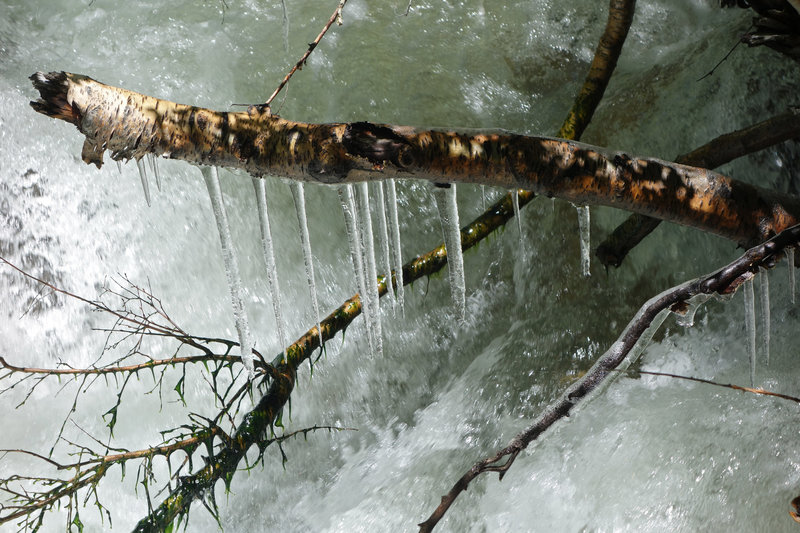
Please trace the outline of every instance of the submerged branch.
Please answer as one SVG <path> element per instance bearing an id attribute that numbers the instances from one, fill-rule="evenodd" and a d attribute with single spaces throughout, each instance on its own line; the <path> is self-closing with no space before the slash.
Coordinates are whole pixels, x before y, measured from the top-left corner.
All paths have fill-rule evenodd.
<path id="1" fill-rule="evenodd" d="M 396 178 L 422 179 L 437 182 L 464 182 L 520 189 L 581 204 L 607 205 L 690 226 L 730 239 L 741 245 L 752 245 L 800 222 L 800 200 L 743 183 L 711 171 L 656 159 L 640 158 L 566 140 L 490 132 L 467 134 L 361 122 L 322 124 L 297 123 L 272 115 L 267 108 L 251 107 L 247 112 L 227 113 L 173 103 L 107 85 L 74 73 L 36 73 L 30 78 L 42 97 L 31 104 L 38 112 L 73 123 L 86 137 L 82 152 L 83 161 L 101 166 L 104 152 L 109 149 L 113 160 L 138 159 L 148 154 L 184 160 L 197 164 L 238 168 L 258 177 L 269 175 L 329 184 Z"/>

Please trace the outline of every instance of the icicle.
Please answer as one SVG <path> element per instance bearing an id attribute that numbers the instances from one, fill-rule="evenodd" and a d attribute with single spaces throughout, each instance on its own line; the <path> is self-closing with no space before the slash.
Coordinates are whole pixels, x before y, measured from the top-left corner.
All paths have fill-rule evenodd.
<path id="1" fill-rule="evenodd" d="M 395 312 L 395 300 L 392 296 L 393 292 L 391 284 L 391 277 L 392 263 L 390 254 L 388 228 L 385 204 L 384 185 L 382 181 L 377 181 L 377 193 L 379 228 L 379 237 L 384 270 L 382 270 L 386 275 L 387 291 L 390 297 L 393 313 Z"/>
<path id="2" fill-rule="evenodd" d="M 448 268 L 452 299 L 457 318 L 462 321 L 465 319 L 465 288 L 464 267 L 459 219 L 455 183 L 447 187 L 436 187 L 434 191 L 443 232 L 448 261 Z"/>
<path id="3" fill-rule="evenodd" d="M 221 192 L 217 167 L 202 166 L 201 170 L 208 190 L 219 233 L 223 259 L 230 291 L 235 322 L 240 344 L 242 360 L 250 378 L 254 378 L 253 351 L 253 341 L 250 331 L 242 294 L 242 283 L 231 234 Z"/>
<path id="4" fill-rule="evenodd" d="M 289 48 L 289 21 L 287 8 L 285 0 L 281 0 L 282 11 L 283 17 L 283 28 L 284 52 L 288 52 Z"/>
<path id="5" fill-rule="evenodd" d="M 789 287 L 791 303 L 794 304 L 795 302 L 796 283 L 795 280 L 795 249 L 792 247 L 788 247 L 786 250 L 786 255 L 787 263 L 789 271 Z"/>
<path id="6" fill-rule="evenodd" d="M 252 178 L 252 182 L 255 190 L 259 217 L 262 240 L 262 247 L 267 268 L 269 287 L 281 350 L 285 353 L 287 345 L 287 337 L 282 313 L 281 296 L 276 267 L 273 243 L 271 232 L 265 188 L 265 180 L 258 178 Z"/>
<path id="7" fill-rule="evenodd" d="M 515 188 L 512 192 L 512 196 L 513 206 L 514 215 L 516 219 L 518 227 L 520 239 L 522 239 L 522 224 L 520 215 L 519 196 L 519 190 Z"/>
<path id="8" fill-rule="evenodd" d="M 158 167 L 157 159 L 155 155 L 150 152 L 147 157 L 149 163 L 152 171 L 156 179 L 157 189 L 161 192 L 161 182 L 160 175 Z"/>
<path id="9" fill-rule="evenodd" d="M 122 174 L 122 167 L 121 162 L 120 160 L 116 160 L 116 165 L 120 174 Z"/>
<path id="10" fill-rule="evenodd" d="M 314 316 L 318 331 L 320 346 L 323 344 L 320 322 L 320 317 L 315 280 L 313 260 L 309 234 L 307 220 L 304 190 L 303 182 L 292 181 L 290 185 L 296 209 L 304 257 L 305 266 Z"/>
<path id="11" fill-rule="evenodd" d="M 486 212 L 486 192 L 485 185 L 481 185 L 480 187 L 481 191 L 482 205 L 482 211 Z"/>
<path id="12" fill-rule="evenodd" d="M 365 181 L 357 185 L 358 211 L 360 216 L 361 230 L 361 242 L 364 259 L 366 294 L 372 315 L 372 322 L 371 329 L 374 333 L 375 354 L 379 356 L 382 354 L 382 332 L 380 315 L 378 285 L 372 224 L 370 209 L 368 185 Z"/>
<path id="13" fill-rule="evenodd" d="M 144 164 L 141 159 L 137 159 L 136 161 L 146 201 L 148 208 L 151 204 L 151 201 L 148 181 L 146 171 Z"/>
<path id="14" fill-rule="evenodd" d="M 756 335 L 755 312 L 753 282 L 751 278 L 744 283 L 745 326 L 747 337 L 747 347 L 749 355 L 750 365 L 750 376 L 751 386 L 754 386 L 755 382 L 756 350 Z"/>
<path id="15" fill-rule="evenodd" d="M 392 244 L 393 264 L 393 268 L 395 273 L 396 291 L 396 298 L 399 304 L 401 316 L 404 316 L 404 290 L 402 252 L 401 248 L 400 229 L 398 215 L 397 201 L 395 181 L 390 178 L 387 182 L 388 187 L 387 191 L 388 193 L 386 198 L 389 214 L 390 240 Z"/>
<path id="16" fill-rule="evenodd" d="M 591 252 L 590 235 L 590 210 L 588 206 L 577 206 L 578 214 L 580 237 L 581 263 L 582 275 L 586 277 L 590 276 L 590 256 Z"/>
<path id="17" fill-rule="evenodd" d="M 355 203 L 353 186 L 349 184 L 337 188 L 341 203 L 345 221 L 353 266 L 355 271 L 365 324 L 370 352 L 375 355 L 374 337 L 372 326 L 374 322 L 370 305 L 370 300 L 366 298 L 367 290 L 361 246 L 360 226 L 358 220 L 358 214 Z"/>
<path id="18" fill-rule="evenodd" d="M 689 299 L 686 303 L 687 307 L 686 310 L 681 313 L 677 312 L 676 322 L 683 327 L 692 327 L 694 324 L 694 320 L 696 313 L 700 306 L 710 299 L 710 295 L 704 294 L 701 293 Z"/>
<path id="19" fill-rule="evenodd" d="M 759 273 L 760 285 L 761 317 L 761 322 L 763 341 L 763 350 L 765 357 L 765 361 L 768 366 L 770 355 L 770 334 L 771 328 L 770 305 L 768 270 L 764 270 Z"/>

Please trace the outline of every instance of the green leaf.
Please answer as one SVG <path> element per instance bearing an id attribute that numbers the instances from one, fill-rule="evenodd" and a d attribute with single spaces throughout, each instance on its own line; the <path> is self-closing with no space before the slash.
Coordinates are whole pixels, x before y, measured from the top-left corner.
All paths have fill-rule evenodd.
<path id="1" fill-rule="evenodd" d="M 184 378 L 186 376 L 182 376 L 178 381 L 175 386 L 174 389 L 177 393 L 185 408 L 186 404 L 184 397 L 184 383 L 185 385 Z"/>
<path id="2" fill-rule="evenodd" d="M 101 416 L 105 421 L 107 415 L 111 414 L 111 420 L 106 424 L 109 428 L 112 436 L 113 436 L 113 432 L 117 419 L 117 413 L 118 403 L 110 409 L 105 413 Z"/>
<path id="3" fill-rule="evenodd" d="M 77 511 L 76 510 L 75 516 L 71 523 L 71 525 L 76 527 L 79 533 L 83 532 L 84 527 L 82 523 L 79 518 Z"/>

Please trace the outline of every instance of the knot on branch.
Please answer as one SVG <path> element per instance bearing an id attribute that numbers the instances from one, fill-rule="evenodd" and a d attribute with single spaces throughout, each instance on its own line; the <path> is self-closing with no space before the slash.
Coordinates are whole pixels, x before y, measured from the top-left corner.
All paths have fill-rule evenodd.
<path id="1" fill-rule="evenodd" d="M 376 165 L 382 165 L 387 161 L 401 168 L 407 167 L 413 164 L 414 158 L 406 139 L 399 135 L 389 127 L 363 122 L 355 122 L 347 125 L 342 140 L 343 145 L 350 155 L 364 158 Z"/>

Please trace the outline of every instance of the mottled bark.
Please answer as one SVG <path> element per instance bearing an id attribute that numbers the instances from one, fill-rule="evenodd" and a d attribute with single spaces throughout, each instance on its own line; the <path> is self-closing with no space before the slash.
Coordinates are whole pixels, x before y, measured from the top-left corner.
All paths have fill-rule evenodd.
<path id="1" fill-rule="evenodd" d="M 687 154 L 681 155 L 675 160 L 679 163 L 711 169 L 715 168 L 735 159 L 785 141 L 791 139 L 800 137 L 800 108 L 792 108 L 786 112 L 754 125 L 719 137 Z M 614 230 L 597 248 L 595 254 L 603 265 L 616 267 L 620 266 L 627 254 L 658 226 L 662 220 L 645 215 L 634 213 Z"/>
<path id="2" fill-rule="evenodd" d="M 701 229 L 749 246 L 800 222 L 800 202 L 710 171 L 655 159 L 640 158 L 566 140 L 490 132 L 471 134 L 367 123 L 308 124 L 289 121 L 269 113 L 265 107 L 252 107 L 247 112 L 229 113 L 177 104 L 106 85 L 86 77 L 62 72 L 31 76 L 42 97 L 31 104 L 37 111 L 75 124 L 86 137 L 81 157 L 99 167 L 106 149 L 114 160 L 140 158 L 147 154 L 185 160 L 191 163 L 243 169 L 254 176 L 272 175 L 329 184 L 382 179 L 393 177 L 482 184 L 521 189 L 582 204 L 607 205 Z"/>

